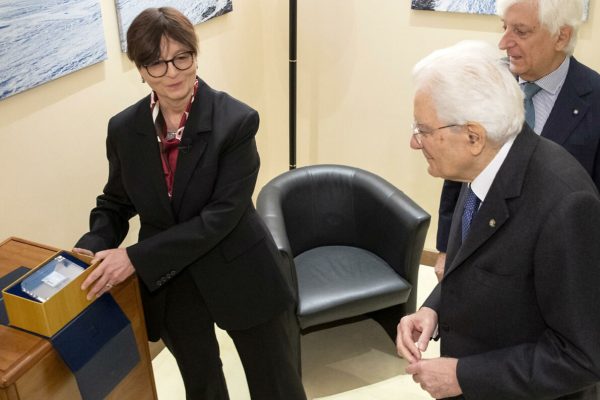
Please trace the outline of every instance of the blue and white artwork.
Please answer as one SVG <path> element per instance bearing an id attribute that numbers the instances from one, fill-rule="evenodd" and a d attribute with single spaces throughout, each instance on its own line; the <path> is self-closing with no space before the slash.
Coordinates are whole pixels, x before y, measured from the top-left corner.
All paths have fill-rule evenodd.
<path id="1" fill-rule="evenodd" d="M 169 6 L 175 8 L 180 11 L 195 25 L 228 12 L 232 11 L 232 0 L 146 0 L 142 2 L 138 0 L 115 0 L 119 24 L 119 28 L 121 47 L 122 51 L 126 53 L 126 33 L 129 26 L 135 17 L 146 8 Z"/>
<path id="2" fill-rule="evenodd" d="M 441 11 L 484 14 L 495 14 L 495 0 L 412 0 L 412 9 L 423 10 Z"/>
<path id="3" fill-rule="evenodd" d="M 411 9 L 422 10 L 441 11 L 467 13 L 488 14 L 495 14 L 495 6 L 496 0 L 411 0 Z M 583 19 L 587 19 L 589 7 L 589 0 L 585 0 L 585 7 Z"/>
<path id="4" fill-rule="evenodd" d="M 107 56 L 99 0 L 2 0 L 0 6 L 0 100 L 104 60 Z"/>

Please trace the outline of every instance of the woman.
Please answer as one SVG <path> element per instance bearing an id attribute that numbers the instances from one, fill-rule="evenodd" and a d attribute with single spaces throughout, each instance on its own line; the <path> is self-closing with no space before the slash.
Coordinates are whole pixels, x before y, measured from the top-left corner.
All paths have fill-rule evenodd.
<path id="1" fill-rule="evenodd" d="M 86 254 L 93 254 L 101 263 L 82 285 L 89 298 L 101 295 L 135 272 L 139 278 L 150 341 L 162 339 L 177 360 L 189 399 L 228 399 L 214 328 L 215 322 L 232 337 L 244 366 L 252 399 L 306 399 L 285 329 L 285 312 L 292 303 L 292 297 L 279 272 L 277 251 L 251 200 L 259 167 L 259 159 L 254 138 L 260 121 L 256 111 L 222 92 L 217 92 L 196 76 L 197 39 L 192 23 L 174 8 L 148 8 L 135 18 L 127 32 L 128 56 L 135 64 L 142 78 L 153 89 L 150 95 L 111 118 L 108 128 L 107 148 L 109 179 L 90 216 L 90 231 L 79 240 L 74 250 Z M 138 243 L 126 248 L 117 248 L 128 231 L 128 220 L 138 213 L 141 225 Z"/>

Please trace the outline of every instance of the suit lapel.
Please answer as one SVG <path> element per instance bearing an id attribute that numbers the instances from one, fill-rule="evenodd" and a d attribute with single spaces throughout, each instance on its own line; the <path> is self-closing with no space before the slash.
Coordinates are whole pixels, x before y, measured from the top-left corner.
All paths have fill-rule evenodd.
<path id="1" fill-rule="evenodd" d="M 508 201 L 520 195 L 522 188 L 528 163 L 532 153 L 540 139 L 526 125 L 517 137 L 504 162 L 499 170 L 481 207 L 473 219 L 469 233 L 464 242 L 460 244 L 461 217 L 464 206 L 465 188 L 463 187 L 453 218 L 448 249 L 447 266 L 444 277 L 463 264 L 465 260 L 473 254 L 483 245 L 509 220 L 510 216 Z"/>
<path id="2" fill-rule="evenodd" d="M 541 135 L 557 143 L 562 145 L 567 139 L 589 110 L 590 105 L 582 98 L 591 91 L 591 90 L 582 72 L 582 66 L 575 58 L 571 58 L 569 70 L 567 76 L 545 125 Z"/>
<path id="3" fill-rule="evenodd" d="M 509 212 L 504 198 L 496 198 L 490 190 L 480 209 L 473 219 L 469 233 L 464 242 L 455 250 L 456 254 L 446 274 L 461 264 L 496 233 L 509 218 Z M 455 240 L 460 244 L 460 220 L 459 222 Z M 459 218 L 462 214 L 462 206 L 459 211 Z"/>
<path id="4" fill-rule="evenodd" d="M 207 146 L 207 136 L 212 130 L 213 100 L 213 96 L 212 89 L 203 81 L 199 79 L 199 86 L 184 131 L 181 148 L 179 152 L 174 180 L 172 203 L 173 209 L 176 215 L 180 208 L 188 183 L 198 164 Z"/>

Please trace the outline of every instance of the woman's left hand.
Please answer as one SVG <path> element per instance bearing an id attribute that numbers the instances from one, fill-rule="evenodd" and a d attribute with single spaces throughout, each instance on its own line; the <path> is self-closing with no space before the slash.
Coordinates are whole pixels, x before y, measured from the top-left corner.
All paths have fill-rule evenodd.
<path id="1" fill-rule="evenodd" d="M 135 272 L 135 270 L 127 254 L 126 249 L 122 248 L 117 248 L 101 251 L 96 253 L 92 263 L 101 262 L 89 275 L 82 285 L 80 289 L 85 290 L 91 287 L 88 292 L 87 299 L 90 300 L 101 295 L 110 290 L 115 286 L 122 282 Z"/>

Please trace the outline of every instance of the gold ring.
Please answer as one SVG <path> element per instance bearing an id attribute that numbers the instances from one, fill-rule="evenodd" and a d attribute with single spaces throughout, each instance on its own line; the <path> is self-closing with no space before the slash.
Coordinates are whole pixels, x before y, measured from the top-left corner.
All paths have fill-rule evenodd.
<path id="1" fill-rule="evenodd" d="M 108 283 L 104 286 L 109 289 L 109 290 L 113 288 L 113 285 L 109 283 Z"/>

